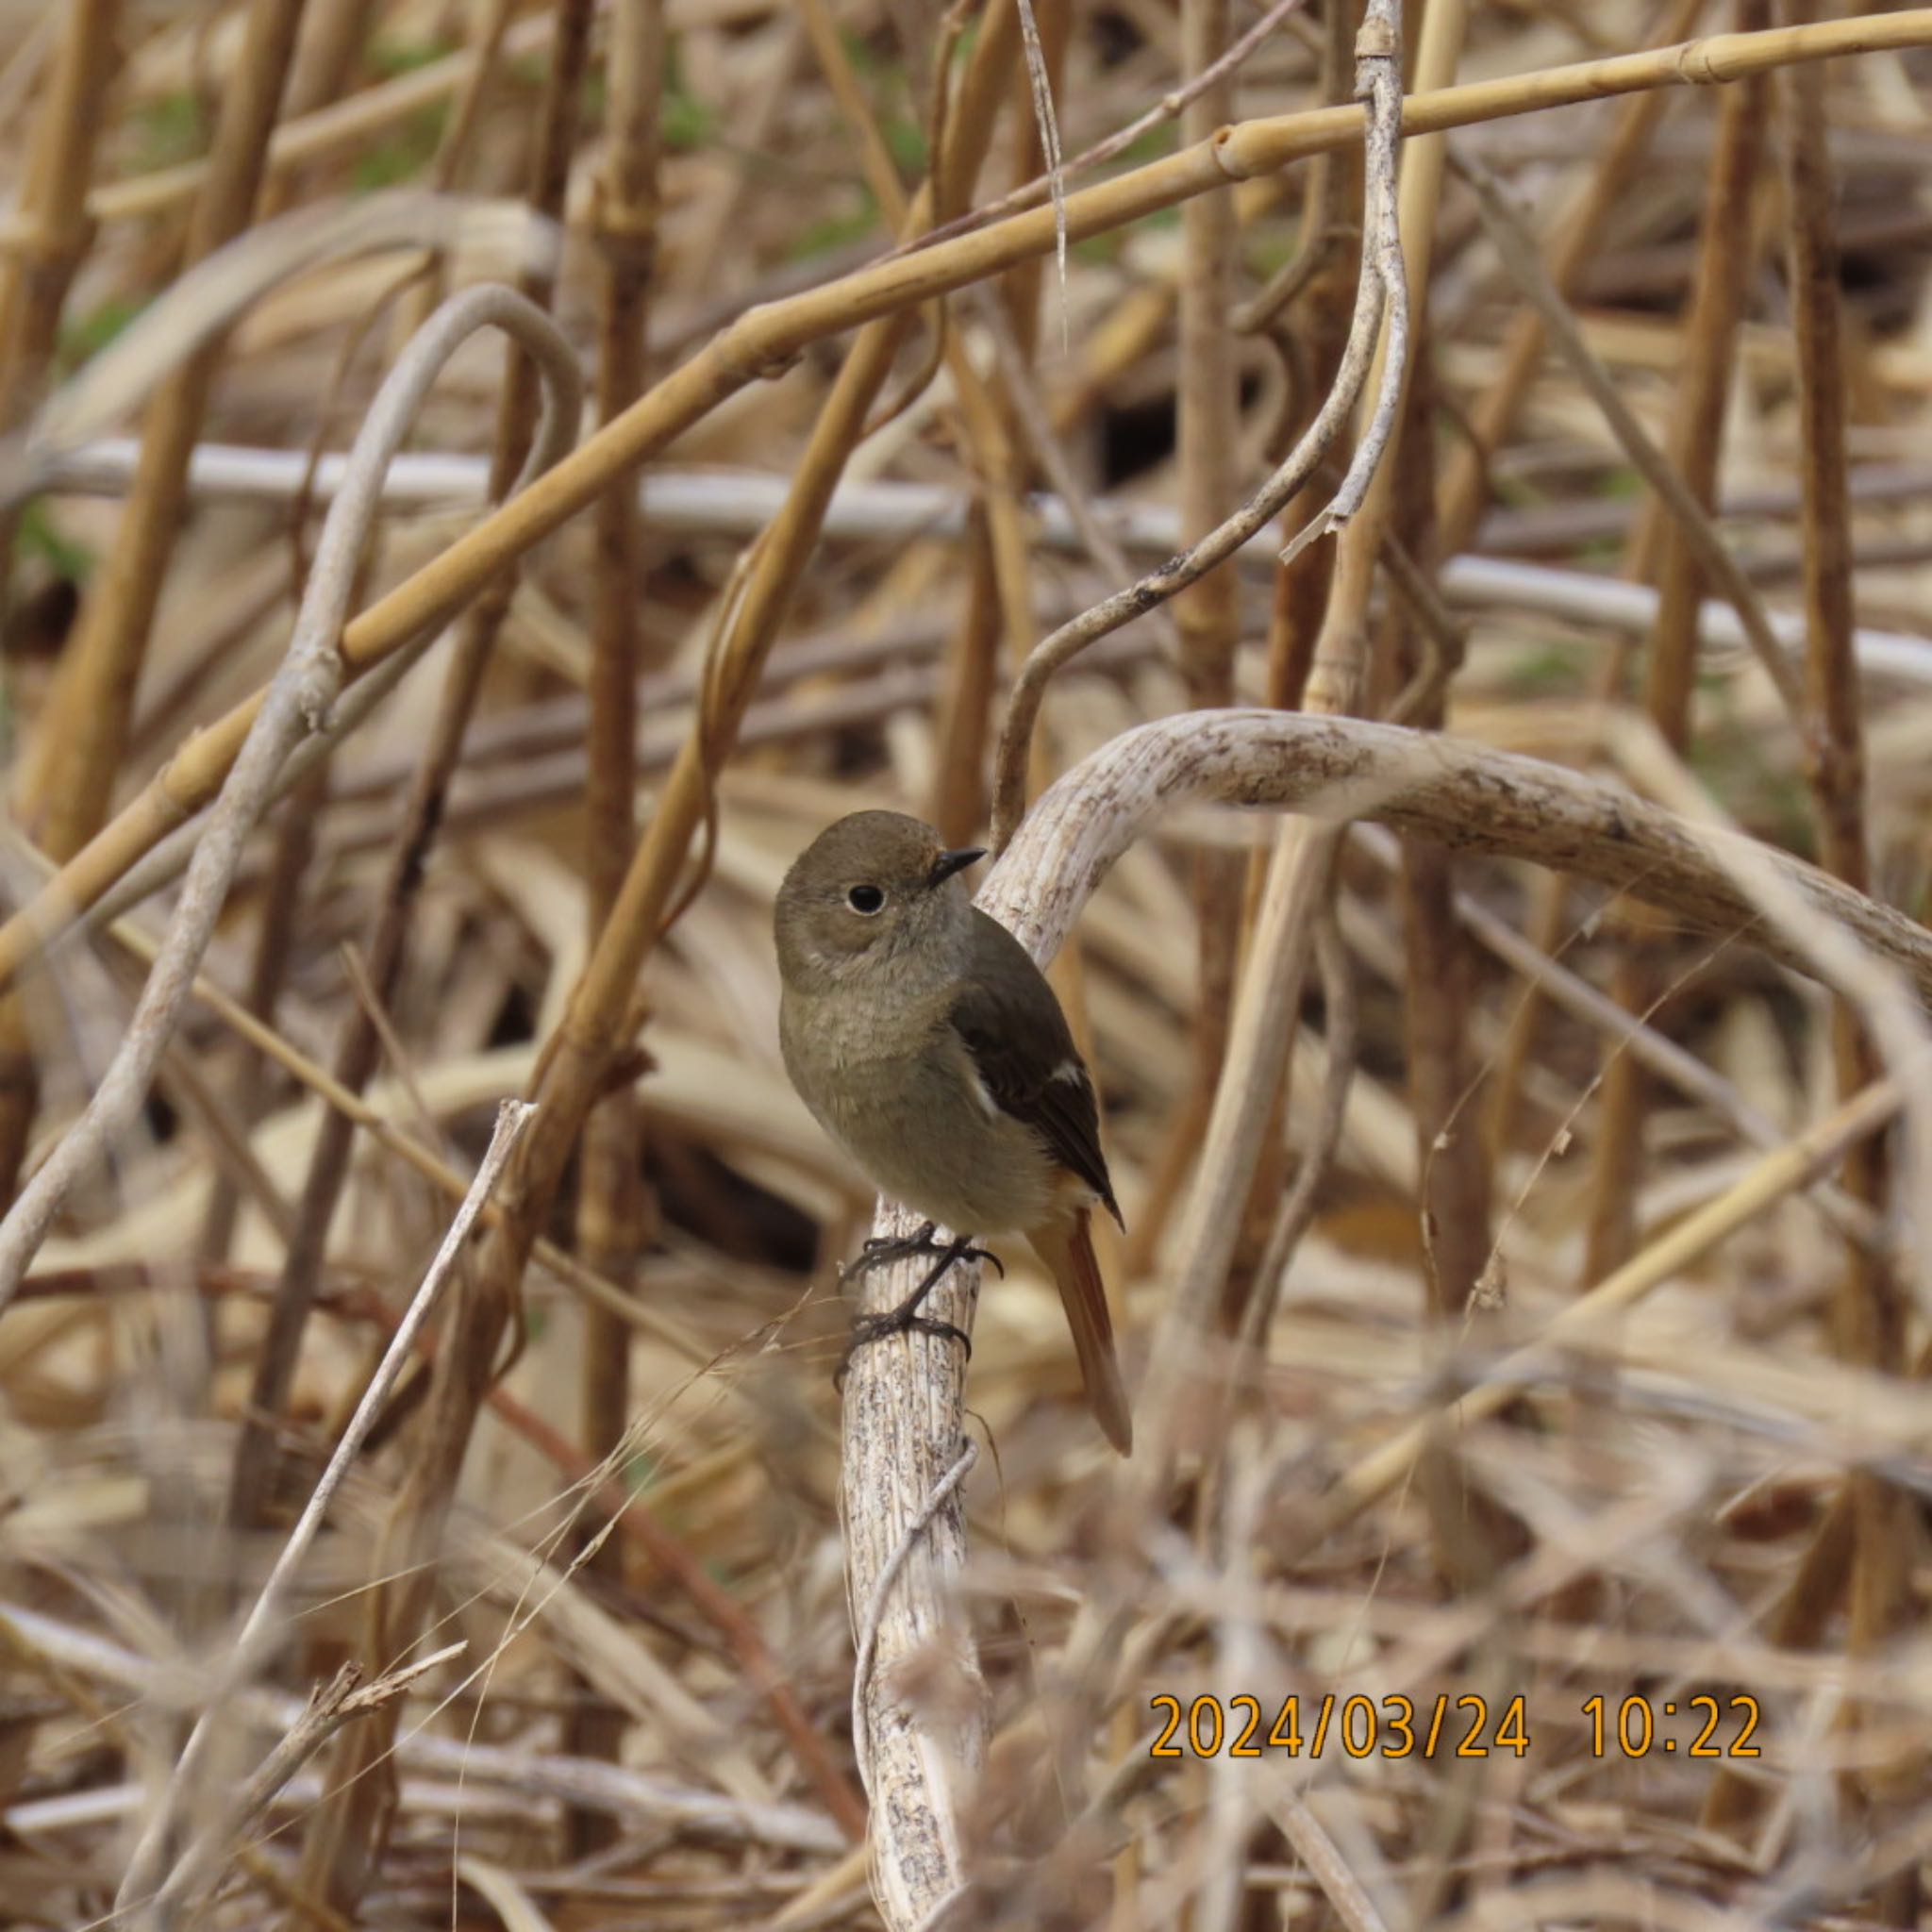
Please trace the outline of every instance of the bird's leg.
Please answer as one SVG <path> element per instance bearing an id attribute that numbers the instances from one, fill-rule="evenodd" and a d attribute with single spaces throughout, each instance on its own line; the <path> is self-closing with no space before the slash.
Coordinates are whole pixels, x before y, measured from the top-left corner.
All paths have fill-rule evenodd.
<path id="1" fill-rule="evenodd" d="M 855 1274 L 887 1257 L 876 1252 L 877 1244 L 895 1248 L 895 1256 L 925 1252 L 938 1257 L 916 1289 L 896 1307 L 879 1314 L 856 1317 L 851 1338 L 835 1377 L 835 1386 L 841 1384 L 854 1354 L 861 1347 L 893 1334 L 914 1331 L 958 1340 L 971 1358 L 972 1340 L 958 1325 L 921 1315 L 922 1305 L 952 1267 L 962 1260 L 986 1259 L 1004 1274 L 997 1257 L 973 1245 L 971 1235 L 957 1236 L 950 1243 L 941 1244 L 933 1241 L 933 1224 L 929 1224 L 908 1241 L 880 1244 L 870 1243 L 849 1274 Z"/>
<path id="2" fill-rule="evenodd" d="M 874 1237 L 865 1240 L 859 1257 L 841 1270 L 841 1281 L 851 1281 L 873 1269 L 919 1255 L 947 1257 L 944 1266 L 949 1267 L 959 1258 L 990 1262 L 1004 1279 L 1004 1269 L 997 1257 L 985 1249 L 972 1246 L 969 1239 L 942 1244 L 936 1240 L 936 1223 L 928 1220 L 911 1235 L 901 1237 Z M 936 1280 L 945 1271 L 942 1266 L 932 1278 Z"/>

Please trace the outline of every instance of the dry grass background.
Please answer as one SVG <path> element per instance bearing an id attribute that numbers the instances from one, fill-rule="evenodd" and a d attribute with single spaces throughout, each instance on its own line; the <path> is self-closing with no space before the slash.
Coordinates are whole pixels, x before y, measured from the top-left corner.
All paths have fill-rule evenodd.
<path id="1" fill-rule="evenodd" d="M 1779 0 L 70 0 L 0 15 L 0 372 L 9 823 L 0 961 L 0 1925 L 620 1927 L 1921 1925 L 1932 1843 L 1927 1193 L 1927 742 L 1932 741 L 1932 320 L 1924 282 L 1932 15 Z M 1058 1308 L 1029 1270 L 944 1293 L 975 1353 L 908 1337 L 830 1384 L 851 1308 L 837 1286 L 874 1205 L 790 1094 L 776 1055 L 770 903 L 786 863 L 824 821 L 891 804 L 1004 847 L 982 895 L 1054 969 L 1099 1074 L 1128 1233 L 1108 1250 L 1141 1440 L 1123 1466 L 1083 1412 Z"/>

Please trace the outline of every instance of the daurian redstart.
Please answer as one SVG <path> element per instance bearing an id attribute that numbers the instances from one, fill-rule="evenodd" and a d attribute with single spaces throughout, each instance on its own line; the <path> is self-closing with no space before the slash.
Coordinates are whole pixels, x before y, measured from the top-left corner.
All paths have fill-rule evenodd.
<path id="1" fill-rule="evenodd" d="M 919 1292 L 873 1329 L 924 1325 L 916 1306 L 974 1236 L 1021 1233 L 1052 1274 L 1066 1310 L 1091 1406 L 1108 1438 L 1124 1456 L 1131 1450 L 1131 1422 L 1089 1224 L 1095 1205 L 1121 1220 L 1099 1139 L 1096 1093 L 1052 989 L 1024 948 L 997 922 L 973 906 L 959 873 L 984 853 L 943 849 L 933 829 L 904 814 L 873 810 L 846 816 L 824 830 L 791 867 L 776 899 L 775 936 L 783 986 L 779 1028 L 787 1072 L 810 1111 L 881 1191 L 958 1237 L 941 1248 L 929 1226 L 913 1245 L 942 1257 Z"/>

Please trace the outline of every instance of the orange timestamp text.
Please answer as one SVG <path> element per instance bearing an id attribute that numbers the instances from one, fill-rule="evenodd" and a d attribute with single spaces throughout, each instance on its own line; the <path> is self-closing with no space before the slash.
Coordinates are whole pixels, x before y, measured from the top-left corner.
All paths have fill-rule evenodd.
<path id="1" fill-rule="evenodd" d="M 1332 1691 L 1317 1699 L 1289 1694 L 1270 1719 L 1258 1698 L 1203 1694 L 1187 1703 L 1171 1693 L 1153 1696 L 1150 1707 L 1166 1721 L 1149 1751 L 1154 1758 L 1259 1758 L 1271 1753 L 1313 1759 L 1337 1750 L 1352 1758 L 1483 1758 L 1501 1752 L 1522 1757 L 1531 1748 L 1524 1696 L 1495 1705 L 1481 1695 L 1442 1693 L 1420 1704 L 1405 1695 L 1337 1697 Z"/>

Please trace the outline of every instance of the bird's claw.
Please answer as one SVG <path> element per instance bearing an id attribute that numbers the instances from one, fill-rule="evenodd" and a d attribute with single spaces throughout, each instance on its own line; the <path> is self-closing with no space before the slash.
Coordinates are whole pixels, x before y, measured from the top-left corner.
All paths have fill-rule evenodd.
<path id="1" fill-rule="evenodd" d="M 960 1249 L 936 1240 L 936 1224 L 929 1222 L 910 1236 L 867 1238 L 858 1256 L 840 1269 L 841 1283 L 852 1282 L 874 1269 L 919 1256 L 946 1257 L 950 1266 L 961 1261 L 978 1261 L 991 1264 L 1002 1280 L 1006 1277 L 1003 1264 L 991 1251 L 973 1245 Z"/>
<path id="2" fill-rule="evenodd" d="M 835 1389 L 841 1390 L 855 1355 L 862 1347 L 895 1334 L 916 1332 L 941 1339 L 948 1338 L 958 1341 L 970 1361 L 973 1352 L 971 1338 L 956 1324 L 902 1308 L 873 1316 L 860 1316 L 855 1320 L 850 1340 L 833 1377 Z"/>

